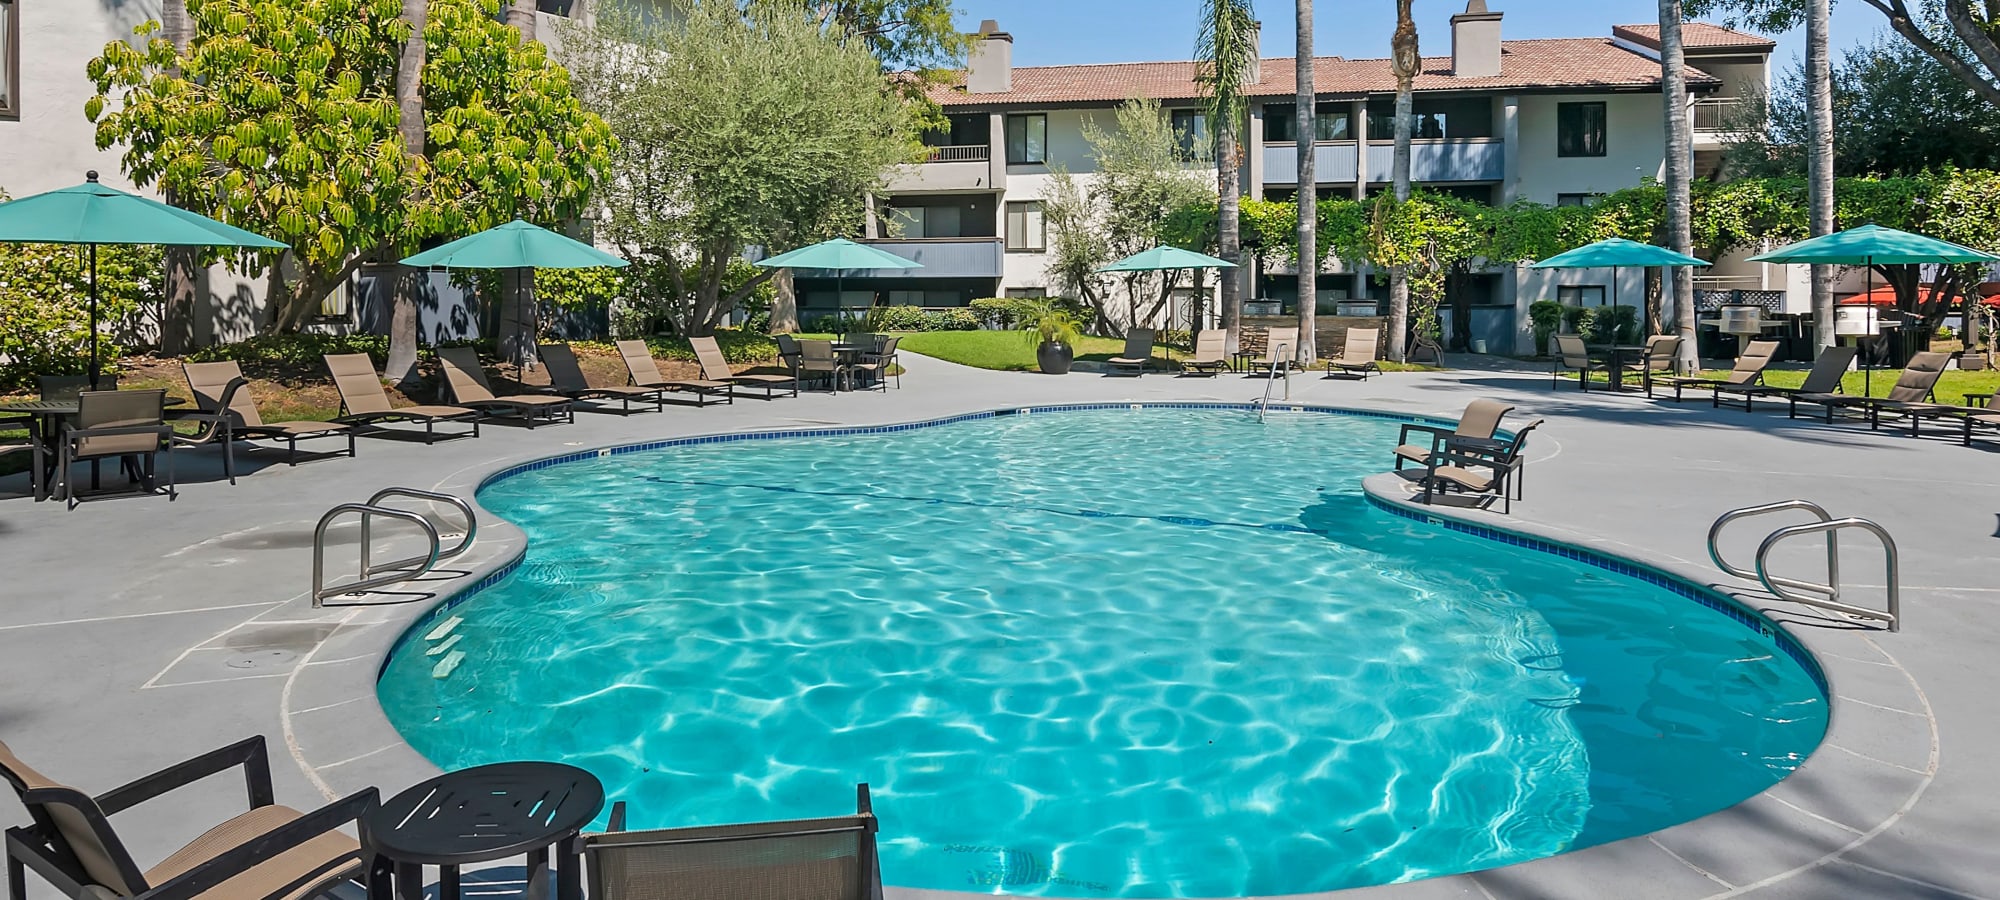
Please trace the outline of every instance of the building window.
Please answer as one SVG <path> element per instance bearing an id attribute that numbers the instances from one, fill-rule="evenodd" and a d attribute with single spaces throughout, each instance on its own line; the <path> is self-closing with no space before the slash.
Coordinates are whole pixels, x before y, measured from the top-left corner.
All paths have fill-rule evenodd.
<path id="1" fill-rule="evenodd" d="M 1212 154 L 1213 147 L 1209 132 L 1207 113 L 1199 110 L 1179 109 L 1171 111 L 1170 122 L 1183 158 L 1189 160 L 1208 159 Z"/>
<path id="2" fill-rule="evenodd" d="M 1350 110 L 1345 103 L 1323 102 L 1316 105 L 1315 114 L 1315 142 L 1352 140 Z M 1263 106 L 1264 126 L 1264 141 L 1273 143 L 1296 143 L 1296 104 L 1267 104 Z"/>
<path id="3" fill-rule="evenodd" d="M 1604 196 L 1602 193 L 1590 192 L 1588 193 L 1558 193 L 1556 207 L 1588 207 Z"/>
<path id="4" fill-rule="evenodd" d="M 1605 287 L 1601 285 L 1583 285 L 1581 286 L 1561 286 L 1557 288 L 1557 301 L 1564 306 L 1603 306 L 1605 302 Z"/>
<path id="5" fill-rule="evenodd" d="M 1043 252 L 1046 247 L 1043 205 L 1041 201 L 1007 202 L 1006 207 L 1006 247 L 1007 251 L 1032 252 Z"/>
<path id="6" fill-rule="evenodd" d="M 1607 107 L 1604 102 L 1579 102 L 1575 103 L 1559 103 L 1557 107 L 1558 119 L 1557 153 L 1558 157 L 1602 157 L 1606 155 Z"/>
<path id="7" fill-rule="evenodd" d="M 0 118 L 11 119 L 20 117 L 20 31 L 19 16 L 20 0 L 0 0 Z"/>
<path id="8" fill-rule="evenodd" d="M 1006 122 L 1006 141 L 1007 163 L 1012 164 L 1041 164 L 1046 163 L 1047 119 L 1045 114 L 1008 115 Z"/>
<path id="9" fill-rule="evenodd" d="M 1039 299 L 1048 297 L 1045 287 L 1026 287 L 1022 288 L 1006 288 L 1005 293 L 1006 298 L 1019 299 Z"/>

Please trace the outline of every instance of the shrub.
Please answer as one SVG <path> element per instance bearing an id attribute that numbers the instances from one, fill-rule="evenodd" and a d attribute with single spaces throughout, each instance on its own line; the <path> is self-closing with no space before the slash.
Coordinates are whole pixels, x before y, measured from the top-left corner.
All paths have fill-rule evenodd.
<path id="1" fill-rule="evenodd" d="M 862 323 L 869 331 L 890 331 L 921 332 L 977 330 L 981 327 L 979 315 L 966 308 L 931 310 L 916 307 L 890 306 L 872 309 Z"/>
<path id="2" fill-rule="evenodd" d="M 1087 311 L 1083 304 L 1065 298 L 1049 297 L 1011 298 L 986 298 L 973 300 L 968 308 L 979 318 L 981 328 L 996 330 L 1015 330 L 1033 323 L 1044 313 L 1052 310 L 1066 313 L 1081 321 L 1087 320 Z"/>
<path id="3" fill-rule="evenodd" d="M 187 354 L 186 359 L 193 362 L 235 361 L 247 371 L 261 370 L 264 374 L 291 373 L 323 369 L 321 357 L 328 354 L 367 353 L 379 369 L 387 361 L 389 341 L 388 336 L 369 334 L 323 334 L 299 333 L 265 335 L 238 342 L 201 348 Z"/>
<path id="4" fill-rule="evenodd" d="M 87 301 L 89 287 L 87 256 L 80 247 L 48 244 L 0 244 L 0 392 L 31 387 L 37 374 L 82 374 L 89 370 L 90 320 Z M 98 345 L 103 371 L 113 372 L 134 327 L 163 301 L 161 248 L 105 246 L 98 251 L 100 331 Z M 9 197 L 0 190 L 0 203 Z"/>

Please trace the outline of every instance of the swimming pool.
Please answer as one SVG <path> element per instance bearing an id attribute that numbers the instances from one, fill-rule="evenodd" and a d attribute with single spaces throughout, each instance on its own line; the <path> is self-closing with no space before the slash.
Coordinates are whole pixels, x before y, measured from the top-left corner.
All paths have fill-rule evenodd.
<path id="1" fill-rule="evenodd" d="M 1487 868 L 1656 830 L 1733 804 L 1789 774 L 1822 737 L 1827 703 L 1812 674 L 1760 631 L 1665 589 L 1579 562 L 1447 531 L 1372 508 L 1359 479 L 1384 468 L 1395 421 L 1315 413 L 1276 415 L 1264 426 L 1240 409 L 1044 411 L 905 431 L 700 444 L 594 458 L 518 473 L 481 491 L 481 504 L 525 528 L 531 543 L 519 568 L 451 610 L 463 623 L 434 642 L 420 625 L 387 664 L 378 692 L 391 719 L 416 749 L 446 768 L 514 758 L 564 759 L 596 772 L 640 828 L 848 812 L 853 782 L 871 782 L 882 823 L 884 880 L 900 886 L 1062 896 L 1219 897 L 1327 890 Z"/>

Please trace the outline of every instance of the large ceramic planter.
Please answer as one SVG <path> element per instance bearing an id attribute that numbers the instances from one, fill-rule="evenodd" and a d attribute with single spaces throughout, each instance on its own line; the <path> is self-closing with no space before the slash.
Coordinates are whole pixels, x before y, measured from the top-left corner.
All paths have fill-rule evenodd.
<path id="1" fill-rule="evenodd" d="M 1037 363 L 1042 373 L 1060 375 L 1069 373 L 1074 360 L 1074 348 L 1066 343 L 1054 341 L 1043 341 L 1036 349 Z"/>

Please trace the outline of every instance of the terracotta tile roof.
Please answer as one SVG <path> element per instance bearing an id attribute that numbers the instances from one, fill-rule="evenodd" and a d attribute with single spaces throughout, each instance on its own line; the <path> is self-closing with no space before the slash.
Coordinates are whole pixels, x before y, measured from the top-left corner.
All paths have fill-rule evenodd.
<path id="1" fill-rule="evenodd" d="M 1769 51 L 1776 47 L 1775 41 L 1759 36 L 1708 23 L 1690 22 L 1683 25 L 1683 46 L 1690 50 L 1736 49 L 1756 51 Z M 1659 29 L 1657 24 L 1617 25 L 1613 29 L 1614 37 L 1623 38 L 1656 51 L 1659 46 Z"/>
<path id="2" fill-rule="evenodd" d="M 1580 92 L 1656 88 L 1660 78 L 1659 62 L 1618 45 L 1608 37 L 1504 41 L 1502 75 L 1465 79 L 1451 75 L 1451 57 L 1426 57 L 1415 85 L 1417 91 L 1575 90 Z M 1012 73 L 1012 90 L 1003 93 L 967 94 L 961 84 L 940 86 L 931 95 L 941 105 L 962 107 L 1117 103 L 1137 95 L 1165 101 L 1190 100 L 1200 97 L 1196 63 L 1186 61 L 1032 67 L 1016 67 Z M 1354 96 L 1395 92 L 1395 85 L 1389 59 L 1315 58 L 1315 82 L 1322 95 Z M 1291 57 L 1262 59 L 1260 81 L 1246 91 L 1251 97 L 1292 95 L 1296 62 Z M 1690 66 L 1689 85 L 1697 87 L 1720 82 Z"/>

